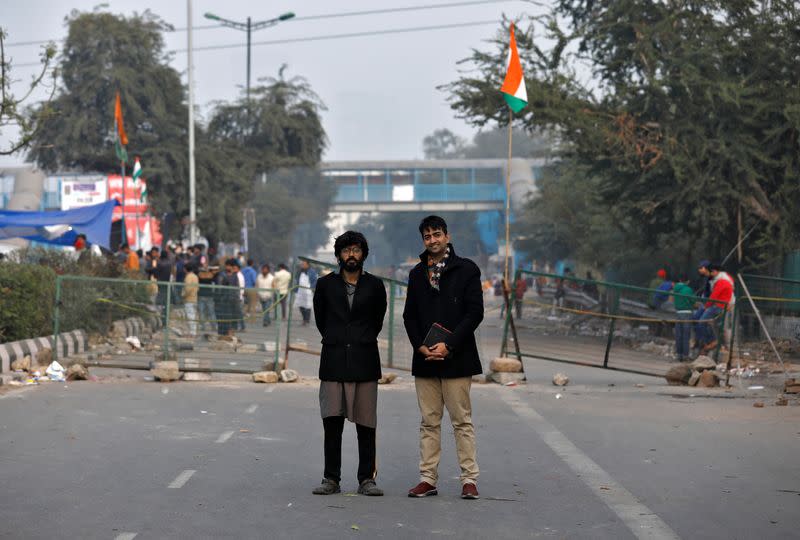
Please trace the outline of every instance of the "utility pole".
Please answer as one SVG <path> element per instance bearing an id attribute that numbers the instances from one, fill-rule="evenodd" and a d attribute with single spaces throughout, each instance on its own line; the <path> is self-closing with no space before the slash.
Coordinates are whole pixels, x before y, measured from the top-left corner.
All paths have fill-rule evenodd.
<path id="1" fill-rule="evenodd" d="M 205 13 L 205 18 L 219 22 L 223 26 L 240 30 L 245 31 L 247 35 L 246 39 L 247 43 L 246 90 L 246 96 L 248 103 L 250 99 L 251 63 L 251 37 L 252 31 L 256 31 L 265 28 L 277 25 L 280 22 L 295 18 L 294 12 L 287 12 L 275 18 L 270 19 L 253 23 L 250 16 L 245 22 L 241 22 L 228 20 L 211 13 Z"/>
<path id="2" fill-rule="evenodd" d="M 188 29 L 187 33 L 188 47 L 188 89 L 189 155 L 189 202 L 190 222 L 189 237 L 190 245 L 194 246 L 196 243 L 196 212 L 195 157 L 194 111 L 193 54 L 192 29 L 192 0 L 187 0 L 187 25 Z"/>

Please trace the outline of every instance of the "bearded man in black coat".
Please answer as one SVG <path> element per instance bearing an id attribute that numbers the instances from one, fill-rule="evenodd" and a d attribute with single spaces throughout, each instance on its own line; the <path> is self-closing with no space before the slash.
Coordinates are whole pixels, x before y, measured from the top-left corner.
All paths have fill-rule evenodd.
<path id="1" fill-rule="evenodd" d="M 366 239 L 361 233 L 349 230 L 335 240 L 334 251 L 342 272 L 328 274 L 317 281 L 313 302 L 315 321 L 322 338 L 322 347 L 319 372 L 320 386 L 319 398 L 324 430 L 324 477 L 321 485 L 313 490 L 313 494 L 328 495 L 340 492 L 342 435 L 345 418 L 356 424 L 359 454 L 358 478 L 359 484 L 358 493 L 370 496 L 380 496 L 384 493 L 375 485 L 376 465 L 377 383 L 381 376 L 380 358 L 377 339 L 382 327 L 387 307 L 386 291 L 382 280 L 362 270 L 369 251 Z"/>

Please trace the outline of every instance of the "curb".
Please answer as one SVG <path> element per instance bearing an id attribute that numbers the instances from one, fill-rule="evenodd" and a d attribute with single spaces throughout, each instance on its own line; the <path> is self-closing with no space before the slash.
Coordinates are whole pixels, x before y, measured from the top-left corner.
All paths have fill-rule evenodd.
<path id="1" fill-rule="evenodd" d="M 12 362 L 30 354 L 34 359 L 36 354 L 44 349 L 52 349 L 55 336 L 41 337 L 0 344 L 0 373 L 9 373 Z M 87 334 L 81 329 L 59 334 L 58 340 L 59 346 L 57 357 L 61 358 L 86 351 L 88 346 Z"/>

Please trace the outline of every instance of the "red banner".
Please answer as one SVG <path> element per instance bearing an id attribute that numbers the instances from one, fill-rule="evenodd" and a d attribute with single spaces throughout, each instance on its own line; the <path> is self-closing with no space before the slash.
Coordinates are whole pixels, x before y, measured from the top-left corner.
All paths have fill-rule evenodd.
<path id="1" fill-rule="evenodd" d="M 131 176 L 125 176 L 125 195 L 123 200 L 122 191 L 122 182 L 121 175 L 108 175 L 108 193 L 109 199 L 117 199 L 122 206 L 115 208 L 112 220 L 117 222 L 124 212 L 125 217 L 127 242 L 134 249 L 140 248 L 147 250 L 154 245 L 160 245 L 162 240 L 159 221 L 149 215 L 150 209 L 146 201 L 141 201 L 141 192 L 146 189 L 146 181 L 141 178 L 135 182 Z"/>

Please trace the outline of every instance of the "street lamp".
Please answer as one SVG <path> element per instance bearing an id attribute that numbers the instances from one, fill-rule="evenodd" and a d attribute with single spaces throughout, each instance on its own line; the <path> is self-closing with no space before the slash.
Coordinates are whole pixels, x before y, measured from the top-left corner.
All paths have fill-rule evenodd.
<path id="1" fill-rule="evenodd" d="M 211 13 L 205 13 L 205 18 L 219 22 L 224 26 L 240 30 L 246 31 L 247 35 L 247 72 L 246 95 L 248 102 L 250 98 L 251 62 L 251 31 L 258 30 L 276 25 L 280 22 L 292 19 L 296 15 L 292 12 L 287 12 L 275 18 L 254 23 L 251 22 L 251 17 L 247 18 L 246 23 L 228 20 Z"/>

